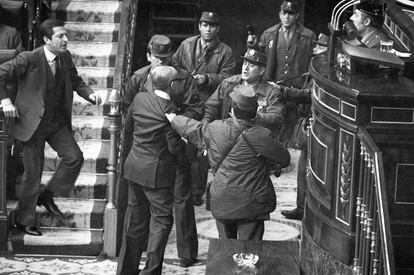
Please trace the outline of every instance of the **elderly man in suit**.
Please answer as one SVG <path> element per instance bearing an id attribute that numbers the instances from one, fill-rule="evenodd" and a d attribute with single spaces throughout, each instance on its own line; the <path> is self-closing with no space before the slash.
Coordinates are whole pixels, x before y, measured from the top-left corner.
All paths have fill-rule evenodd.
<path id="1" fill-rule="evenodd" d="M 133 131 L 133 143 L 124 165 L 124 178 L 128 180 L 129 185 L 128 196 L 128 205 L 125 217 L 123 239 L 119 257 L 117 274 L 127 275 L 137 274 L 142 252 L 147 251 L 146 265 L 140 274 L 161 274 L 164 252 L 173 223 L 172 211 L 174 203 L 174 184 L 176 175 L 177 157 L 184 153 L 184 144 L 179 135 L 173 131 L 164 115 L 165 112 L 177 111 L 170 97 L 171 83 L 177 76 L 177 72 L 172 66 L 158 66 L 152 70 L 151 76 L 153 92 L 142 92 L 137 94 L 128 112 L 132 119 L 127 120 L 126 128 Z"/>
<path id="2" fill-rule="evenodd" d="M 39 236 L 43 235 L 35 225 L 35 219 L 36 203 L 44 206 L 51 214 L 62 215 L 53 200 L 53 195 L 67 196 L 71 191 L 83 165 L 83 155 L 72 134 L 71 117 L 74 89 L 81 96 L 92 103 L 99 104 L 101 98 L 89 88 L 78 74 L 70 54 L 67 50 L 67 32 L 62 21 L 54 19 L 48 19 L 40 24 L 40 32 L 46 45 L 29 52 L 22 52 L 10 61 L 0 65 L 0 94 L 1 106 L 6 117 L 15 117 L 15 123 L 12 130 L 15 138 L 21 141 L 23 146 L 23 160 L 25 171 L 23 175 L 17 213 L 16 229 L 28 234 Z M 47 187 L 41 193 L 39 190 L 43 168 L 45 142 L 49 143 L 62 159 Z M 14 102 L 10 99 L 5 85 L 9 79 L 15 79 L 18 87 Z"/>
<path id="3" fill-rule="evenodd" d="M 185 267 L 195 264 L 198 251 L 198 244 L 196 224 L 191 189 L 191 164 L 188 158 L 184 158 L 178 162 L 176 182 L 175 185 L 175 213 L 178 257 L 181 258 L 180 266 Z M 161 35 L 154 35 L 150 40 L 147 49 L 147 58 L 150 64 L 135 71 L 130 80 L 122 100 L 124 112 L 128 109 L 135 96 L 141 92 L 153 92 L 153 85 L 151 75 L 152 70 L 158 66 L 165 65 L 170 66 L 172 53 L 171 46 L 171 41 L 167 36 Z M 198 90 L 194 78 L 186 71 L 176 66 L 172 65 L 178 72 L 171 91 L 171 99 L 178 108 L 178 113 L 193 118 L 197 119 L 201 118 L 203 111 L 203 107 L 199 97 Z M 130 136 L 126 134 L 124 140 L 125 146 L 123 152 L 124 156 L 128 151 L 130 146 L 129 142 Z"/>

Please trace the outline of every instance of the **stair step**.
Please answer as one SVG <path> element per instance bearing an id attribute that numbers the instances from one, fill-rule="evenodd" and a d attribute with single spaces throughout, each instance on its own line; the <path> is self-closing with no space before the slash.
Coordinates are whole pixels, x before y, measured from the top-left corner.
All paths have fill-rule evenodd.
<path id="1" fill-rule="evenodd" d="M 25 234 L 21 232 L 14 231 L 11 238 L 13 253 L 17 254 L 22 253 L 26 254 L 53 255 L 72 255 L 97 256 L 103 249 L 103 230 L 90 230 L 68 229 L 44 228 L 40 228 L 40 230 L 43 234 L 43 236 L 33 236 Z"/>
<path id="2" fill-rule="evenodd" d="M 78 69 L 81 67 L 115 67 L 116 58 L 117 52 L 117 43 L 90 42 L 69 42 L 68 45 L 68 49 L 72 55 L 72 59 Z"/>
<path id="3" fill-rule="evenodd" d="M 122 3 L 121 1 L 80 1 L 64 0 L 60 0 L 56 2 L 52 2 L 52 9 L 55 13 L 56 18 L 58 18 L 67 22 L 84 22 L 107 23 L 118 23 L 120 22 Z"/>
<path id="4" fill-rule="evenodd" d="M 69 196 L 69 198 L 75 198 L 79 199 L 83 198 L 92 199 L 105 199 L 107 190 L 107 174 L 87 173 L 81 173 L 75 183 L 76 195 L 73 191 Z M 54 173 L 55 172 L 45 171 L 42 176 L 42 184 L 46 184 L 50 180 Z"/>
<path id="5" fill-rule="evenodd" d="M 93 88 L 112 88 L 113 86 L 114 77 L 115 73 L 115 68 L 111 67 L 112 68 L 102 67 L 78 67 L 77 70 L 78 70 L 78 74 L 82 77 L 86 84 Z"/>
<path id="6" fill-rule="evenodd" d="M 84 164 L 81 170 L 82 173 L 107 173 L 107 159 L 109 155 L 109 140 L 87 140 L 83 141 L 78 141 L 78 145 L 83 153 L 84 159 Z M 45 147 L 45 152 L 44 171 L 55 171 L 61 160 L 57 155 L 57 154 L 47 143 Z"/>
<path id="7" fill-rule="evenodd" d="M 103 116 L 72 116 L 72 128 L 76 140 L 99 139 L 109 139 L 110 135 L 108 130 L 109 124 L 108 118 Z"/>
<path id="8" fill-rule="evenodd" d="M 74 97 L 72 109 L 72 114 L 74 115 L 93 116 L 97 115 L 98 116 L 106 116 L 110 110 L 110 106 L 108 101 L 110 93 L 113 89 L 94 89 L 95 92 L 99 94 L 103 102 L 99 105 L 94 105 L 88 101 L 81 97 L 75 92 Z"/>
<path id="9" fill-rule="evenodd" d="M 64 25 L 68 32 L 68 38 L 71 43 L 74 41 L 97 42 L 118 42 L 120 24 L 116 23 L 99 23 L 69 22 Z"/>
<path id="10" fill-rule="evenodd" d="M 36 212 L 36 216 L 37 226 L 44 227 L 66 228 L 89 229 L 89 228 L 96 229 L 103 229 L 103 219 L 106 201 L 83 200 L 79 199 L 75 199 L 55 198 L 54 201 L 64 215 L 64 217 L 58 217 L 51 214 L 43 207 L 37 207 Z"/>

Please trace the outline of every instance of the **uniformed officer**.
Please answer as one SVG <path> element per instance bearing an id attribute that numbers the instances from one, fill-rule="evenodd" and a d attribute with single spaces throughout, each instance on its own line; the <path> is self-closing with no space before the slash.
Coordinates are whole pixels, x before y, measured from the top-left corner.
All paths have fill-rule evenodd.
<path id="1" fill-rule="evenodd" d="M 281 95 L 280 91 L 264 79 L 266 64 L 266 56 L 258 50 L 248 49 L 243 57 L 242 73 L 225 79 L 223 81 L 205 104 L 205 112 L 203 122 L 211 122 L 214 120 L 228 118 L 231 108 L 231 99 L 229 95 L 232 90 L 237 86 L 242 85 L 251 86 L 256 94 L 258 103 L 258 108 L 256 116 L 256 123 L 272 130 L 273 134 L 277 136 L 284 117 L 285 108 L 284 104 L 280 101 Z"/>
<path id="2" fill-rule="evenodd" d="M 235 72 L 235 62 L 231 48 L 226 44 L 220 41 L 218 34 L 220 30 L 219 17 L 218 13 L 210 11 L 204 11 L 201 15 L 198 27 L 199 27 L 200 35 L 187 38 L 182 42 L 173 56 L 173 63 L 186 70 L 192 74 L 197 84 L 200 95 L 200 99 L 204 102 L 210 97 L 222 80 L 234 74 Z M 206 186 L 208 170 L 208 163 L 206 157 L 200 156 L 192 161 L 192 180 L 193 204 L 199 206 L 203 204 L 202 198 Z"/>
<path id="3" fill-rule="evenodd" d="M 370 1 L 366 2 L 363 2 L 357 5 L 356 6 L 353 14 L 350 19 L 352 21 L 357 33 L 361 37 L 351 42 L 356 45 L 361 45 L 365 46 L 369 48 L 379 48 L 381 40 L 386 40 L 385 34 L 381 31 L 381 27 L 384 19 L 383 14 L 383 9 L 382 4 L 375 3 Z"/>

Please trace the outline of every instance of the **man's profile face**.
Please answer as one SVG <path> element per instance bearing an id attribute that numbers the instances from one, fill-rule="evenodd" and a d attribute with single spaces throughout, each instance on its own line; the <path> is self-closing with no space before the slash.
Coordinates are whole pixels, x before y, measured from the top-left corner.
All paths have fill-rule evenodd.
<path id="1" fill-rule="evenodd" d="M 296 24 L 297 21 L 299 17 L 299 13 L 290 12 L 281 10 L 279 13 L 279 17 L 282 25 L 286 28 L 289 28 Z"/>
<path id="2" fill-rule="evenodd" d="M 203 40 L 209 42 L 213 40 L 217 35 L 217 32 L 218 34 L 220 28 L 219 25 L 205 22 L 201 22 L 199 25 L 199 29 L 201 37 Z"/>
<path id="3" fill-rule="evenodd" d="M 244 60 L 242 67 L 242 71 L 241 78 L 248 83 L 251 84 L 257 83 L 261 78 L 264 72 L 264 67 L 260 67 L 259 65 L 252 63 L 246 60 Z"/>
<path id="4" fill-rule="evenodd" d="M 368 23 L 370 23 L 366 21 L 370 21 L 368 19 L 360 10 L 356 9 L 350 19 L 353 23 L 358 33 L 363 33 L 367 27 Z"/>
<path id="5" fill-rule="evenodd" d="M 46 47 L 53 53 L 57 54 L 61 52 L 65 52 L 67 49 L 67 44 L 68 40 L 67 33 L 66 29 L 62 26 L 55 26 L 57 27 L 53 27 L 53 33 L 50 39 L 44 36 L 44 40 L 46 44 Z"/>
<path id="6" fill-rule="evenodd" d="M 151 68 L 154 68 L 161 65 L 170 65 L 171 60 L 171 56 L 163 57 L 158 57 L 152 54 L 147 53 L 147 59 L 151 64 Z"/>

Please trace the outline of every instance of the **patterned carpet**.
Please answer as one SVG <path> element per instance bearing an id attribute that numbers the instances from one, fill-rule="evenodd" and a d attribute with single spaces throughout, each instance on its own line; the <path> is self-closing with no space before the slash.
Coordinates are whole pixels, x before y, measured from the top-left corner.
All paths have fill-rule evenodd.
<path id="1" fill-rule="evenodd" d="M 108 275 L 115 274 L 116 270 L 116 260 L 112 259 L 65 257 L 42 256 L 26 255 L 16 255 L 8 257 L 0 257 L 0 274 L 27 275 L 42 275 L 46 274 L 63 275 L 80 275 L 84 274 L 93 275 Z M 300 234 L 300 222 L 288 220 L 281 216 L 280 211 L 286 209 L 291 209 L 295 207 L 296 191 L 296 168 L 299 151 L 291 151 L 292 161 L 293 164 L 288 171 L 284 173 L 278 178 L 273 178 L 275 188 L 278 202 L 276 210 L 271 215 L 271 219 L 265 223 L 266 232 L 265 230 L 264 240 L 296 240 Z M 174 226 L 165 251 L 165 257 L 163 270 L 163 274 L 192 275 L 205 274 L 207 254 L 208 254 L 209 239 L 218 237 L 214 220 L 209 212 L 205 211 L 205 206 L 195 207 L 199 243 L 199 262 L 193 266 L 188 268 L 183 268 L 179 266 L 179 260 L 177 256 L 175 230 Z M 145 259 L 141 260 L 141 267 L 144 267 Z"/>

